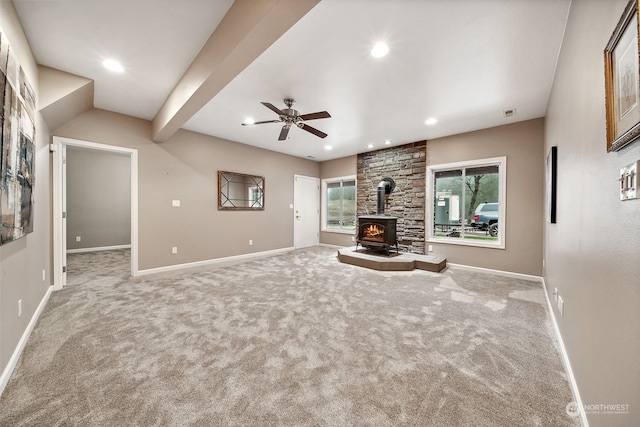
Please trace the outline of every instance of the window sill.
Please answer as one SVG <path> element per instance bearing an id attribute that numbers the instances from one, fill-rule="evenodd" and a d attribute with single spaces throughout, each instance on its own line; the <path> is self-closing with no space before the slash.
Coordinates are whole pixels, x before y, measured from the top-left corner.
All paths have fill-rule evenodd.
<path id="1" fill-rule="evenodd" d="M 506 249 L 504 242 L 491 243 L 479 241 L 473 241 L 465 240 L 458 238 L 447 238 L 441 237 L 435 238 L 431 237 L 426 239 L 428 243 L 442 244 L 449 244 L 462 246 L 477 247 L 493 249 L 499 249 L 503 250 Z"/>
<path id="2" fill-rule="evenodd" d="M 330 233 L 345 234 L 355 235 L 355 229 L 352 230 L 340 229 L 322 228 L 321 231 L 324 232 Z"/>

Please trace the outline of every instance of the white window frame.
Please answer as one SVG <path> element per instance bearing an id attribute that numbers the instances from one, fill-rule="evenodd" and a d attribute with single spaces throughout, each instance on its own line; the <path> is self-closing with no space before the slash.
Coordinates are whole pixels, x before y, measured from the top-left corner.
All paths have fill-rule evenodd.
<path id="1" fill-rule="evenodd" d="M 356 190 L 357 192 L 357 182 L 356 175 L 347 176 L 322 179 L 321 204 L 321 231 L 325 232 L 345 234 L 356 235 L 355 225 L 353 230 L 328 228 L 327 223 L 327 194 L 328 184 L 337 182 L 350 181 L 355 181 Z"/>
<path id="2" fill-rule="evenodd" d="M 427 242 L 434 243 L 442 243 L 458 245 L 502 249 L 506 249 L 506 208 L 507 156 L 497 157 L 475 160 L 427 166 L 427 179 L 426 194 L 428 202 L 426 207 L 427 229 Z M 498 224 L 498 240 L 494 242 L 469 240 L 455 237 L 446 237 L 434 236 L 434 226 L 435 176 L 436 172 L 459 169 L 465 169 L 492 165 L 497 165 L 499 169 L 499 194 L 498 201 L 499 205 Z M 460 203 L 465 207 L 464 192 L 465 188 L 463 191 L 463 198 Z"/>

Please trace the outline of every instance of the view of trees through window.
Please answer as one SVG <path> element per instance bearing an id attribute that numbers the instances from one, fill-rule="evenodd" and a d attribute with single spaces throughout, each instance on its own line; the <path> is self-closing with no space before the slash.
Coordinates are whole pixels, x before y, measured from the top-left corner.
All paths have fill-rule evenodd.
<path id="1" fill-rule="evenodd" d="M 499 193 L 500 186 L 499 165 L 487 165 L 436 171 L 434 173 L 435 192 L 434 203 L 434 222 L 433 235 L 437 237 L 450 237 L 494 241 L 498 241 Z"/>
<path id="2" fill-rule="evenodd" d="M 326 222 L 325 226 L 327 229 L 340 230 L 354 230 L 356 221 L 356 184 L 355 180 L 341 180 L 326 183 Z"/>

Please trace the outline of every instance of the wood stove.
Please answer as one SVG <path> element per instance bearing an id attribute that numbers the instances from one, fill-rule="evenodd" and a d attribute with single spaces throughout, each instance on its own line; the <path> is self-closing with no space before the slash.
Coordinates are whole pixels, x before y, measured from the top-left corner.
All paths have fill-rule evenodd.
<path id="1" fill-rule="evenodd" d="M 357 218 L 359 224 L 356 249 L 357 251 L 358 245 L 374 250 L 385 250 L 388 256 L 391 247 L 395 247 L 398 253 L 398 246 L 396 232 L 397 217 L 393 217 L 384 215 L 370 215 L 368 216 L 361 216 Z"/>

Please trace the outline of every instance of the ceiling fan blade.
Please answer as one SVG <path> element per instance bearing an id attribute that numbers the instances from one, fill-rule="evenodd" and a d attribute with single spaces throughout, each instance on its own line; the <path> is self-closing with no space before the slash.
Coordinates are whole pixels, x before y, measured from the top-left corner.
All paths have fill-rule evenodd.
<path id="1" fill-rule="evenodd" d="M 300 128 L 313 134 L 321 138 L 326 138 L 327 134 L 312 127 L 303 123 L 298 125 Z"/>
<path id="2" fill-rule="evenodd" d="M 261 102 L 262 104 L 274 112 L 279 115 L 286 115 L 285 113 L 270 103 L 266 102 Z"/>
<path id="3" fill-rule="evenodd" d="M 265 120 L 267 121 L 262 121 L 251 123 L 242 123 L 243 126 L 248 126 L 261 124 L 272 123 L 279 123 L 282 121 L 280 120 Z"/>
<path id="4" fill-rule="evenodd" d="M 316 119 L 329 118 L 331 117 L 329 113 L 325 111 L 320 112 L 312 113 L 301 115 L 300 114 L 300 118 L 303 120 L 312 120 Z"/>
<path id="5" fill-rule="evenodd" d="M 282 129 L 279 136 L 278 140 L 281 141 L 286 140 L 290 129 L 290 126 L 288 125 L 284 125 Z"/>

